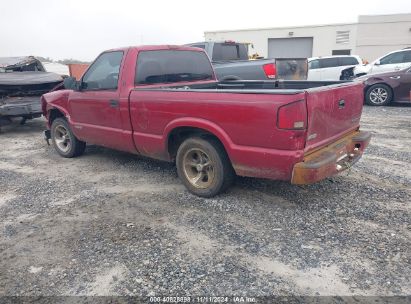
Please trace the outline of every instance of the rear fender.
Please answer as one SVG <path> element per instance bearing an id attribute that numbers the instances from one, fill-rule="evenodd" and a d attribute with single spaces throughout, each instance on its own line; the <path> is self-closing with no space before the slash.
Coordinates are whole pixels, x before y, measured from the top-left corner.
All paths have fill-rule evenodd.
<path id="1" fill-rule="evenodd" d="M 166 135 L 163 139 L 164 151 L 167 151 L 168 147 L 168 140 L 172 131 L 177 128 L 182 127 L 189 127 L 193 128 L 202 129 L 210 133 L 218 138 L 223 145 L 229 157 L 230 157 L 230 152 L 234 145 L 227 133 L 220 127 L 216 124 L 210 121 L 203 119 L 190 117 L 187 117 L 174 120 L 167 125 L 164 131 Z"/>

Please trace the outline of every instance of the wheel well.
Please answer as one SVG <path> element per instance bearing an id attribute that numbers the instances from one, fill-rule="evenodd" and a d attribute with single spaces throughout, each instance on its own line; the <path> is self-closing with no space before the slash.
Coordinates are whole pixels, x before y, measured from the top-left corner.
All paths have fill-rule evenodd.
<path id="1" fill-rule="evenodd" d="M 49 116 L 49 120 L 50 126 L 56 118 L 60 117 L 64 117 L 64 114 L 60 111 L 57 109 L 52 109 L 51 111 L 50 109 Z"/>
<path id="2" fill-rule="evenodd" d="M 221 146 L 225 150 L 224 146 L 217 136 L 206 130 L 200 128 L 190 127 L 179 127 L 173 130 L 172 130 L 168 138 L 168 151 L 171 160 L 175 160 L 179 146 L 184 142 L 187 138 L 195 136 L 205 138 L 211 138 L 217 141 Z"/>

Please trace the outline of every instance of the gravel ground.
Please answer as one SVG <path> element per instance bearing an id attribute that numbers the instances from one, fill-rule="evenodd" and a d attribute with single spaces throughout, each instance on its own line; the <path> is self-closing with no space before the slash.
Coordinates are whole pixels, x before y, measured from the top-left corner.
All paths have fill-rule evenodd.
<path id="1" fill-rule="evenodd" d="M 202 199 L 188 193 L 180 183 L 173 165 L 90 145 L 83 156 L 76 159 L 63 159 L 42 140 L 44 121 L 40 119 L 30 121 L 24 127 L 17 124 L 6 127 L 0 137 L 0 295 L 227 295 L 253 296 L 268 295 L 411 295 L 411 205 L 411 106 L 396 106 L 379 108 L 365 107 L 361 127 L 374 133 L 372 143 L 361 161 L 350 171 L 311 186 L 293 186 L 288 183 L 238 177 L 237 183 L 227 193 L 213 199 Z"/>

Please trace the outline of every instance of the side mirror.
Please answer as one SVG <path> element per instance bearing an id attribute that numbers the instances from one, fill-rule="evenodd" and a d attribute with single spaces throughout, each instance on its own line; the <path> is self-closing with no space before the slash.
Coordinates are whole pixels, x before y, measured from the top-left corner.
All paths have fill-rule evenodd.
<path id="1" fill-rule="evenodd" d="M 77 78 L 72 77 L 68 77 L 64 79 L 63 84 L 65 89 L 68 89 L 76 91 L 80 90 L 80 82 L 75 79 Z"/>
<path id="2" fill-rule="evenodd" d="M 375 63 L 375 65 L 380 65 L 381 64 L 380 60 L 377 60 Z"/>

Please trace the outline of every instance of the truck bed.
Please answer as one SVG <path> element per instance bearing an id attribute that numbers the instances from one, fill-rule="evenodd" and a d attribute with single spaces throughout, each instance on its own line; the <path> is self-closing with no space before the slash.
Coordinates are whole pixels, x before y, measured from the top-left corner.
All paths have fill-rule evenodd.
<path id="1" fill-rule="evenodd" d="M 199 124 L 209 125 L 213 132 L 224 132 L 229 153 L 235 166 L 246 161 L 240 158 L 252 151 L 256 151 L 267 156 L 266 162 L 273 162 L 272 156 L 276 155 L 276 161 L 284 161 L 293 157 L 298 158 L 330 143 L 359 128 L 359 124 L 363 103 L 363 85 L 357 82 L 324 81 L 236 81 L 232 82 L 214 82 L 185 85 L 136 88 L 130 94 L 130 114 L 135 143 L 143 149 L 139 152 L 146 155 L 158 155 L 163 150 L 162 146 L 168 131 L 174 124 L 183 123 L 185 119 L 194 120 Z M 299 101 L 305 101 L 307 116 L 307 124 L 303 130 L 286 130 L 277 127 L 277 113 L 282 106 Z M 291 177 L 277 172 L 267 172 L 266 176 L 278 179 L 286 179 Z M 260 169 L 264 166 L 255 164 L 253 167 Z M 289 168 L 285 172 L 292 172 Z M 278 155 L 283 155 L 283 159 Z"/>
<path id="2" fill-rule="evenodd" d="M 284 81 L 280 80 L 267 81 L 241 80 L 233 81 L 192 84 L 188 85 L 166 86 L 148 88 L 146 87 L 142 88 L 136 87 L 136 90 L 160 90 L 164 91 L 173 90 L 183 90 L 195 92 L 211 92 L 213 91 L 234 93 L 272 94 L 297 94 L 309 89 L 321 87 L 328 87 L 332 86 L 334 87 L 345 86 L 353 83 L 353 81 L 300 81 L 288 80 Z"/>

